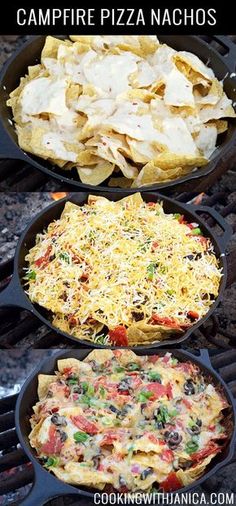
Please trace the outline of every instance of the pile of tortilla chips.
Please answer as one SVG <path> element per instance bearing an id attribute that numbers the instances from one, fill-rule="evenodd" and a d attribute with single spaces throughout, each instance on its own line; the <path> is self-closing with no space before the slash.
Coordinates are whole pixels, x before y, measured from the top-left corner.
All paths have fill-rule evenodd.
<path id="1" fill-rule="evenodd" d="M 177 51 L 165 44 L 160 44 L 155 36 L 71 36 L 71 40 L 61 40 L 48 35 L 42 52 L 40 64 L 29 67 L 27 76 L 22 78 L 19 86 L 11 94 L 7 104 L 12 108 L 20 147 L 26 151 L 43 158 L 68 171 L 75 167 L 82 183 L 97 185 L 107 180 L 109 186 L 136 187 L 172 180 L 208 163 L 209 158 L 215 149 L 218 135 L 228 129 L 226 118 L 235 117 L 232 102 L 224 92 L 222 83 L 217 80 L 212 70 L 195 55 L 186 51 Z"/>

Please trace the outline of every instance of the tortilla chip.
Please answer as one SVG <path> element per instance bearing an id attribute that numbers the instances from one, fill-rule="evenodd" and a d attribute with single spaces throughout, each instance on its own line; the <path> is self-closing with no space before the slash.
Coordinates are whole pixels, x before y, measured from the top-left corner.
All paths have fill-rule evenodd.
<path id="1" fill-rule="evenodd" d="M 84 361 L 81 361 L 73 358 L 70 358 L 66 359 L 59 359 L 57 363 L 58 369 L 62 374 L 65 369 L 69 369 L 71 368 L 79 373 L 81 371 L 85 371 L 90 372 L 91 370 L 91 366 L 90 368 L 89 364 L 85 364 Z"/>
<path id="2" fill-rule="evenodd" d="M 56 38 L 51 36 L 47 36 L 45 42 L 41 55 L 41 61 L 45 58 L 57 58 L 58 49 L 60 45 L 71 46 L 72 46 L 72 44 L 69 40 L 65 39 L 66 40 L 58 39 Z"/>
<path id="3" fill-rule="evenodd" d="M 49 375 L 39 374 L 38 377 L 38 388 L 37 392 L 38 394 L 39 400 L 43 399 L 46 395 L 47 394 L 49 385 L 55 380 L 55 375 Z"/>
<path id="4" fill-rule="evenodd" d="M 217 452 L 214 454 L 210 455 L 199 464 L 196 466 L 191 468 L 184 471 L 180 469 L 176 472 L 177 478 L 182 482 L 184 486 L 186 486 L 192 483 L 201 477 L 210 461 L 214 458 Z"/>
<path id="5" fill-rule="evenodd" d="M 81 168 L 77 165 L 77 170 L 82 183 L 93 185 L 98 185 L 107 179 L 113 172 L 114 168 L 114 164 L 107 162 L 109 161 L 101 160 L 101 161 L 97 163 L 98 164 L 89 168 Z"/>
<path id="6" fill-rule="evenodd" d="M 84 360 L 84 362 L 88 362 L 93 361 L 93 360 L 99 364 L 102 364 L 106 362 L 107 361 L 112 360 L 113 356 L 114 356 L 114 352 L 111 350 L 103 349 L 105 350 L 94 350 L 87 355 Z"/>
<path id="7" fill-rule="evenodd" d="M 63 468 L 59 467 L 53 467 L 53 471 L 56 476 L 61 480 L 74 485 L 79 485 L 81 484 L 88 487 L 94 487 L 102 489 L 107 483 L 112 483 L 113 479 L 112 473 L 107 473 L 99 471 L 99 473 L 95 470 L 90 469 L 85 467 L 78 462 L 68 462 Z"/>
<path id="8" fill-rule="evenodd" d="M 127 332 L 129 344 L 135 343 L 136 344 L 144 344 L 147 342 L 156 342 L 164 340 L 170 337 L 171 334 L 176 334 L 181 333 L 184 331 L 174 329 L 170 327 L 158 325 L 153 325 L 149 324 L 144 321 L 134 322 L 128 329 Z"/>

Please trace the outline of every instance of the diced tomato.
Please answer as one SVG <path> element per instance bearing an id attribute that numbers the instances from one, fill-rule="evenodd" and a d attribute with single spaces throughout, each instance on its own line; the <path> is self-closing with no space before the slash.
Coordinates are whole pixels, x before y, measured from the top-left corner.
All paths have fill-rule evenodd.
<path id="1" fill-rule="evenodd" d="M 187 224 L 188 223 L 184 216 L 185 215 L 181 215 L 178 220 L 180 224 Z"/>
<path id="2" fill-rule="evenodd" d="M 202 236 L 196 236 L 196 238 L 203 246 L 207 246 L 208 240 L 206 237 Z"/>
<path id="3" fill-rule="evenodd" d="M 115 357 L 119 358 L 120 357 L 122 353 L 121 350 L 117 350 L 117 349 L 113 351 L 113 353 L 115 356 Z"/>
<path id="4" fill-rule="evenodd" d="M 95 423 L 91 422 L 81 415 L 77 415 L 79 416 L 71 416 L 72 423 L 78 428 L 85 432 L 89 434 L 97 434 L 99 430 L 97 425 Z"/>
<path id="5" fill-rule="evenodd" d="M 72 367 L 68 367 L 63 369 L 63 374 L 66 375 L 70 375 L 71 374 L 73 370 Z"/>
<path id="6" fill-rule="evenodd" d="M 180 329 L 180 324 L 175 318 L 167 317 L 163 317 L 156 315 L 158 314 L 153 314 L 151 319 L 154 324 L 164 325 L 165 326 L 178 329 L 179 327 Z"/>
<path id="7" fill-rule="evenodd" d="M 199 314 L 195 311 L 188 311 L 187 316 L 191 319 L 197 319 L 199 318 Z"/>
<path id="8" fill-rule="evenodd" d="M 182 401 L 185 406 L 189 409 L 191 409 L 192 405 L 191 404 L 187 399 L 183 398 Z"/>
<path id="9" fill-rule="evenodd" d="M 166 387 L 167 395 L 169 399 L 173 399 L 172 387 L 170 383 L 168 383 Z"/>
<path id="10" fill-rule="evenodd" d="M 158 399 L 163 396 L 166 395 L 171 398 L 172 398 L 172 392 L 171 385 L 169 384 L 166 386 L 156 382 L 155 382 L 145 385 L 147 386 L 144 388 L 153 393 L 152 397 L 149 398 L 149 400 L 153 400 L 151 401 Z"/>
<path id="11" fill-rule="evenodd" d="M 157 444 L 160 446 L 164 446 L 165 444 L 166 443 L 162 440 L 157 438 L 153 433 L 149 433 L 148 436 L 148 438 L 152 443 Z"/>
<path id="12" fill-rule="evenodd" d="M 49 432 L 48 441 L 42 445 L 40 452 L 44 455 L 48 455 L 49 456 L 59 454 L 63 446 L 63 442 L 61 442 L 60 435 L 57 431 L 55 426 L 51 425 L 49 429 Z"/>
<path id="13" fill-rule="evenodd" d="M 190 374 L 192 371 L 192 364 L 185 362 L 186 363 L 181 363 L 177 364 L 176 369 L 177 369 L 185 373 Z"/>
<path id="14" fill-rule="evenodd" d="M 82 259 L 78 256 L 79 255 L 73 254 L 72 259 L 73 263 L 78 264 L 82 263 Z"/>
<path id="15" fill-rule="evenodd" d="M 148 207 L 152 207 L 156 205 L 156 203 L 154 202 L 148 202 L 147 205 Z"/>
<path id="16" fill-rule="evenodd" d="M 206 446 L 206 447 L 201 450 L 192 454 L 191 456 L 191 460 L 195 462 L 199 462 L 201 461 L 210 455 L 217 453 L 220 451 L 220 448 L 218 444 L 212 441 Z"/>
<path id="17" fill-rule="evenodd" d="M 168 476 L 164 481 L 160 483 L 160 489 L 161 487 L 164 491 L 165 492 L 171 492 L 179 489 L 182 487 L 182 483 L 177 476 L 175 472 L 171 472 Z"/>
<path id="18" fill-rule="evenodd" d="M 78 323 L 78 319 L 73 315 L 68 315 L 68 321 L 69 325 L 71 328 L 75 327 Z"/>
<path id="19" fill-rule="evenodd" d="M 214 431 L 216 427 L 215 424 L 212 424 L 208 426 L 208 430 L 210 431 Z"/>
<path id="20" fill-rule="evenodd" d="M 113 444 L 114 441 L 118 441 L 120 438 L 118 433 L 112 432 L 114 433 L 110 432 L 111 433 L 107 432 L 109 433 L 104 433 L 104 434 L 103 438 L 100 444 L 100 446 L 109 445 Z"/>
<path id="21" fill-rule="evenodd" d="M 170 359 L 170 355 L 166 354 L 162 359 L 162 361 L 165 365 L 166 364 L 168 363 Z"/>
<path id="22" fill-rule="evenodd" d="M 154 251 L 157 247 L 158 249 L 159 243 L 155 241 L 154 241 L 152 244 L 152 248 Z"/>
<path id="23" fill-rule="evenodd" d="M 89 277 L 88 273 L 85 272 L 81 275 L 80 280 L 80 281 L 85 282 L 83 281 L 87 281 Z"/>
<path id="24" fill-rule="evenodd" d="M 45 267 L 49 262 L 48 263 L 50 255 L 50 254 L 52 250 L 52 246 L 50 245 L 49 245 L 44 255 L 36 260 L 35 263 L 36 266 L 40 268 L 41 267 Z"/>
<path id="25" fill-rule="evenodd" d="M 51 408 L 51 413 L 55 413 L 59 411 L 59 407 L 55 407 Z"/>
<path id="26" fill-rule="evenodd" d="M 128 342 L 127 331 L 125 327 L 121 325 L 120 325 L 111 330 L 110 330 L 108 334 L 112 342 L 112 344 L 117 345 L 124 346 L 128 346 Z"/>
<path id="27" fill-rule="evenodd" d="M 97 470 L 100 471 L 104 471 L 104 466 L 101 462 L 98 466 Z"/>
<path id="28" fill-rule="evenodd" d="M 161 455 L 161 459 L 166 462 L 169 463 L 171 463 L 174 459 L 174 454 L 172 450 L 168 449 L 167 449 L 163 451 Z"/>

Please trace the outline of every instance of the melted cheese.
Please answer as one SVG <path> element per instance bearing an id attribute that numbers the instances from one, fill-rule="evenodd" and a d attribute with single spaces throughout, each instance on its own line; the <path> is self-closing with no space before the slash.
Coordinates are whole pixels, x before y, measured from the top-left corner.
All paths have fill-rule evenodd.
<path id="1" fill-rule="evenodd" d="M 177 318 L 177 322 L 191 324 L 187 317 L 188 311 L 196 311 L 199 319 L 205 315 L 212 303 L 212 296 L 216 297 L 218 293 L 221 273 L 213 247 L 209 240 L 193 235 L 187 224 L 181 224 L 174 215 L 165 213 L 159 203 L 150 207 L 143 202 L 139 194 L 116 203 L 103 198 L 90 197 L 90 203 L 80 207 L 68 202 L 60 219 L 50 224 L 47 230 L 37 237 L 36 244 L 30 251 L 26 259 L 29 264 L 29 271 L 35 272 L 35 279 L 29 279 L 28 293 L 31 300 L 52 311 L 55 317 L 54 323 L 71 334 L 92 340 L 104 325 L 113 328 L 121 324 L 129 327 L 136 322 L 133 315 L 138 311 L 142 316 L 141 324 L 147 332 L 151 330 L 155 333 L 155 326 L 145 327 L 154 313 L 162 317 Z M 70 328 L 70 315 L 75 317 L 75 324 Z M 50 249 L 50 260 L 46 255 Z M 85 273 L 86 279 L 82 280 Z"/>
<path id="2" fill-rule="evenodd" d="M 60 115 L 67 111 L 65 94 L 66 92 L 67 83 L 66 79 L 54 79 L 43 77 L 31 81 L 24 87 L 21 98 L 21 103 L 24 113 L 30 115 L 35 115 L 46 112 Z"/>

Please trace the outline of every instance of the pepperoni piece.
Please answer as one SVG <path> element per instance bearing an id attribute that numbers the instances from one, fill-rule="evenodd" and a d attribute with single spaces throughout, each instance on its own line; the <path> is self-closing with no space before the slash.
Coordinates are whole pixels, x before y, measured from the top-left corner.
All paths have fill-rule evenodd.
<path id="1" fill-rule="evenodd" d="M 172 450 L 168 449 L 167 449 L 163 451 L 161 455 L 161 459 L 165 462 L 170 463 L 174 460 L 174 454 Z"/>
<path id="2" fill-rule="evenodd" d="M 210 441 L 210 443 L 206 447 L 199 451 L 192 454 L 191 456 L 191 460 L 198 463 L 199 462 L 200 462 L 207 457 L 212 454 L 218 453 L 220 450 L 220 448 L 218 444 L 212 441 Z"/>
<path id="3" fill-rule="evenodd" d="M 94 435 L 92 434 L 97 434 L 99 430 L 97 425 L 95 423 L 91 422 L 81 415 L 77 415 L 79 416 L 71 416 L 71 419 L 74 425 L 76 425 L 76 427 L 89 434 Z"/>
<path id="4" fill-rule="evenodd" d="M 172 398 L 172 389 L 170 384 L 166 385 L 166 386 L 161 384 L 157 382 L 153 382 L 146 385 L 145 389 L 146 389 L 154 394 L 148 399 L 152 401 L 153 401 L 158 399 L 163 396 L 167 395 L 170 398 Z"/>
<path id="5" fill-rule="evenodd" d="M 42 445 L 40 452 L 45 455 L 51 456 L 52 455 L 58 455 L 63 447 L 63 443 L 60 438 L 60 434 L 59 433 L 54 425 L 51 425 L 49 429 L 48 441 Z"/>

